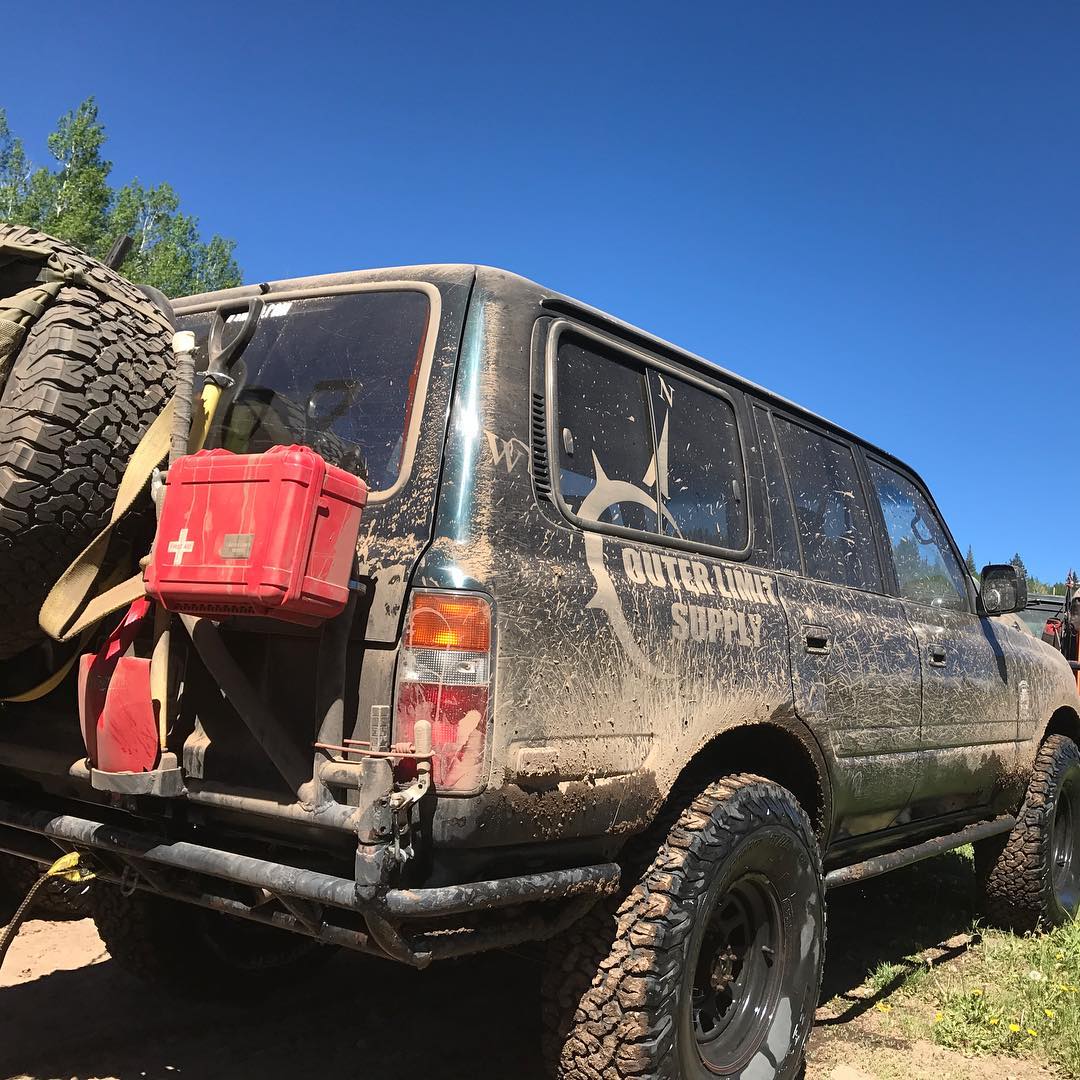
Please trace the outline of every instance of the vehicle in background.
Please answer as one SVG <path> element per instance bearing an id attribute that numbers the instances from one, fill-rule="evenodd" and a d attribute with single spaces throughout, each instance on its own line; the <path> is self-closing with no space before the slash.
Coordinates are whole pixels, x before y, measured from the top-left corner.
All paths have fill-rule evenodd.
<path id="1" fill-rule="evenodd" d="M 1060 635 L 1064 614 L 1065 596 L 1029 594 L 1026 608 L 1018 613 L 1021 619 L 1035 637 L 1050 641 L 1056 635 Z M 1056 624 L 1052 628 L 1051 623 Z"/>

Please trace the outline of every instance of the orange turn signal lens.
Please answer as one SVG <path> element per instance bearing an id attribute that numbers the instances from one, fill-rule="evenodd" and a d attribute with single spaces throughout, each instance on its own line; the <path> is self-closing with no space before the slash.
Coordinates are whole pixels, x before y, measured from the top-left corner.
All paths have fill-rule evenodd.
<path id="1" fill-rule="evenodd" d="M 431 593 L 414 593 L 405 643 L 408 648 L 449 649 L 484 652 L 490 649 L 491 625 L 490 606 L 486 600 L 477 596 Z"/>

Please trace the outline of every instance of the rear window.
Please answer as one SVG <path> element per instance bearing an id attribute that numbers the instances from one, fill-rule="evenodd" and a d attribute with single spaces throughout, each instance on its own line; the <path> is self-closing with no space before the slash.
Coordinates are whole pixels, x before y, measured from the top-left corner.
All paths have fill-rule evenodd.
<path id="1" fill-rule="evenodd" d="M 238 382 L 224 397 L 207 443 L 239 453 L 261 453 L 276 445 L 302 444 L 311 447 L 331 463 L 363 477 L 373 493 L 391 488 L 402 471 L 428 331 L 430 307 L 426 293 L 413 290 L 356 292 L 267 303 L 253 337 L 233 372 Z M 205 344 L 212 317 L 210 312 L 180 318 L 181 327 L 195 331 L 198 343 L 197 363 L 205 368 Z M 244 319 L 244 314 L 229 316 L 225 336 Z"/>

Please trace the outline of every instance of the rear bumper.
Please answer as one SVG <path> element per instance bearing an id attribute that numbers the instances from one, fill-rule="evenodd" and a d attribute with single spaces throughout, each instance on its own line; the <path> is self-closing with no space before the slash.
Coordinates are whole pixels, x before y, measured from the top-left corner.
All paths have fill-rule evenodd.
<path id="1" fill-rule="evenodd" d="M 618 864 L 608 863 L 433 888 L 374 889 L 351 880 L 205 845 L 148 834 L 76 816 L 0 800 L 0 850 L 40 861 L 51 861 L 58 849 L 84 851 L 102 879 L 305 934 L 325 942 L 386 956 L 420 968 L 435 960 L 548 938 L 566 928 L 600 897 L 616 892 L 621 877 Z M 410 924 L 448 921 L 462 923 L 410 932 Z M 496 909 L 518 909 L 493 921 L 485 915 Z"/>

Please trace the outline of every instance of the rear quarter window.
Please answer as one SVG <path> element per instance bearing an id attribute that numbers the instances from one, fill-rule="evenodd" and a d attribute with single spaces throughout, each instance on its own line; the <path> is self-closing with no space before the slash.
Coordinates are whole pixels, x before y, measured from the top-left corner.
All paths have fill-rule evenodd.
<path id="1" fill-rule="evenodd" d="M 554 429 L 558 462 L 558 490 L 566 508 L 581 520 L 731 552 L 744 551 L 749 538 L 744 465 L 735 410 L 728 398 L 586 338 L 566 333 L 560 338 L 555 360 L 556 407 Z"/>
<path id="2" fill-rule="evenodd" d="M 598 352 L 571 338 L 560 342 L 557 360 L 557 429 L 560 491 L 568 507 L 582 518 L 640 532 L 656 533 L 658 518 L 653 482 L 645 480 L 651 467 L 653 451 L 646 375 L 643 367 L 615 354 Z"/>
<path id="3" fill-rule="evenodd" d="M 735 412 L 728 400 L 665 373 L 650 370 L 649 377 L 657 435 L 656 474 L 662 510 L 662 534 L 722 549 L 741 549 L 747 542 L 747 511 L 742 485 L 743 469 L 742 456 Z"/>

